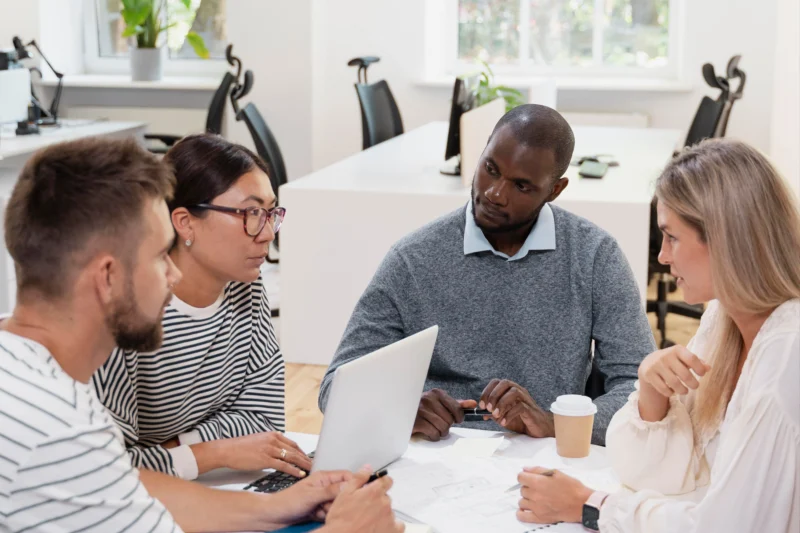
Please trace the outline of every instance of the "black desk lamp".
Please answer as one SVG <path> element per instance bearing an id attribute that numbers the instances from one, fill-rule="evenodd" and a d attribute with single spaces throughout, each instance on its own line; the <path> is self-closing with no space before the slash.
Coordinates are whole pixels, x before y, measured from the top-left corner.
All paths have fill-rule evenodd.
<path id="1" fill-rule="evenodd" d="M 35 40 L 32 40 L 25 45 L 17 35 L 13 39 L 13 45 L 17 52 L 19 60 L 32 57 L 25 48 L 32 46 L 56 76 L 58 81 L 55 95 L 51 103 L 49 110 L 42 110 L 49 116 L 37 120 L 37 124 L 42 125 L 56 125 L 58 121 L 58 110 L 63 87 L 63 73 L 57 71 L 42 52 Z M 41 76 L 41 71 L 37 70 Z"/>

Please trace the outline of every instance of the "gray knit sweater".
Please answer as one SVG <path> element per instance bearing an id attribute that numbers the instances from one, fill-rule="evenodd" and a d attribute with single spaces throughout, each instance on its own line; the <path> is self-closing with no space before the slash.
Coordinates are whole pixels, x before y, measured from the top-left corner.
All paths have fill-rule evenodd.
<path id="1" fill-rule="evenodd" d="M 424 390 L 441 388 L 457 399 L 479 399 L 484 388 L 492 378 L 510 379 L 526 388 L 538 405 L 547 410 L 559 394 L 583 394 L 591 366 L 592 340 L 599 368 L 606 376 L 606 394 L 596 400 L 597 410 L 593 442 L 602 445 L 609 422 L 633 390 L 640 361 L 656 348 L 629 265 L 615 240 L 594 224 L 552 205 L 556 232 L 556 250 L 532 251 L 520 260 L 508 261 L 489 252 L 464 255 L 465 209 L 459 209 L 406 236 L 392 247 L 356 306 L 334 358 L 322 382 L 318 401 L 323 412 L 336 367 L 436 324 L 440 330 Z M 464 424 L 485 429 L 501 429 L 494 421 Z"/>

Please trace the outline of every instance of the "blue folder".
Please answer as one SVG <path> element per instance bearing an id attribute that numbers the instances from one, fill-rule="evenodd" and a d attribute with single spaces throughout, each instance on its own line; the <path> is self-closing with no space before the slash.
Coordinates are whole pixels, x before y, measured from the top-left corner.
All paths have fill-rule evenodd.
<path id="1" fill-rule="evenodd" d="M 300 524 L 292 526 L 278 530 L 273 533 L 303 533 L 311 531 L 319 528 L 324 524 L 316 522 L 309 522 L 304 524 Z"/>

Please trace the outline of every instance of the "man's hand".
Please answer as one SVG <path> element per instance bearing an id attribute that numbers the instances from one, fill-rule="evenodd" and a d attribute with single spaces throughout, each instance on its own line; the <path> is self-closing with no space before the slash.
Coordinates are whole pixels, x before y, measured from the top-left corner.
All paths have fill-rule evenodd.
<path id="1" fill-rule="evenodd" d="M 301 478 L 307 476 L 304 471 L 311 471 L 312 462 L 297 444 L 279 432 L 264 432 L 246 436 L 205 442 L 190 447 L 195 455 L 200 473 L 216 468 L 225 467 L 237 470 L 260 470 L 271 468 Z"/>
<path id="2" fill-rule="evenodd" d="M 433 389 L 422 394 L 417 415 L 412 432 L 413 435 L 420 435 L 429 440 L 436 441 L 448 436 L 450 427 L 455 424 L 463 422 L 464 417 L 462 408 L 473 408 L 477 406 L 477 402 L 473 400 L 456 400 L 440 389 Z"/>
<path id="3" fill-rule="evenodd" d="M 364 533 L 403 533 L 405 527 L 402 522 L 397 521 L 391 506 L 391 501 L 387 493 L 392 485 L 392 480 L 387 475 L 366 485 L 372 469 L 364 468 L 341 486 L 341 491 L 334 501 L 327 515 L 326 524 L 322 531 L 333 533 L 355 532 Z"/>
<path id="4" fill-rule="evenodd" d="M 493 379 L 484 390 L 480 399 L 479 407 L 492 412 L 492 419 L 510 431 L 526 434 L 534 438 L 555 437 L 554 423 L 552 415 L 539 407 L 527 391 L 521 386 L 509 380 Z"/>
<path id="5" fill-rule="evenodd" d="M 348 471 L 327 471 L 313 473 L 307 478 L 282 491 L 270 496 L 279 504 L 274 507 L 279 510 L 275 520 L 277 526 L 286 526 L 312 520 L 324 522 L 328 511 L 334 499 L 338 497 L 345 484 L 353 479 L 353 474 Z"/>

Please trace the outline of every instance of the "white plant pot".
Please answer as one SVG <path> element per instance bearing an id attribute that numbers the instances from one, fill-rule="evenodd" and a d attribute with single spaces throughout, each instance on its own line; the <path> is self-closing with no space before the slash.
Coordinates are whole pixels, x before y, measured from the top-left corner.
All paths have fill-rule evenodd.
<path id="1" fill-rule="evenodd" d="M 132 81 L 158 81 L 162 79 L 163 71 L 163 64 L 164 48 L 137 48 L 135 47 L 130 49 L 131 68 Z"/>

